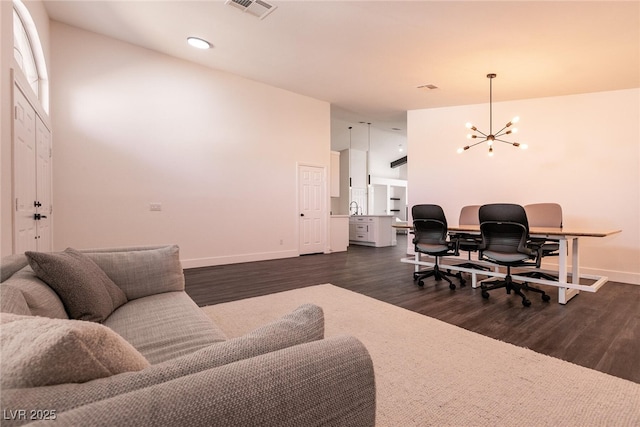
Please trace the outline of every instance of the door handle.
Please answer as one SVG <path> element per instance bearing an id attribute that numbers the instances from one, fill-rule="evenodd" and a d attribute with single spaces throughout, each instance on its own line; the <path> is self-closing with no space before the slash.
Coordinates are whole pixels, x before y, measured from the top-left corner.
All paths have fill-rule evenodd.
<path id="1" fill-rule="evenodd" d="M 34 215 L 34 220 L 39 220 L 47 218 L 47 216 L 37 213 L 35 214 Z"/>
<path id="2" fill-rule="evenodd" d="M 303 217 L 304 217 L 304 213 L 301 213 L 300 216 Z"/>

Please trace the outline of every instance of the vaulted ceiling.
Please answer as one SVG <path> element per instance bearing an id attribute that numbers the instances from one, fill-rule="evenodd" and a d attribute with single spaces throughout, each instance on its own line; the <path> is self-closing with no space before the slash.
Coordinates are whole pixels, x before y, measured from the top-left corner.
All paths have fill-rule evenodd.
<path id="1" fill-rule="evenodd" d="M 332 114 L 344 121 L 365 121 L 381 128 L 405 127 L 406 110 L 488 102 L 487 72 L 498 73 L 494 85 L 494 101 L 534 98 L 640 87 L 640 2 L 636 1 L 337 1 L 296 1 L 266 0 L 277 9 L 261 20 L 221 1 L 45 1 L 45 6 L 52 19 L 216 69 L 221 70 L 332 103 Z M 186 45 L 188 35 L 207 39 L 214 47 L 203 52 Z M 422 85 L 434 85 L 438 89 L 424 89 Z"/>

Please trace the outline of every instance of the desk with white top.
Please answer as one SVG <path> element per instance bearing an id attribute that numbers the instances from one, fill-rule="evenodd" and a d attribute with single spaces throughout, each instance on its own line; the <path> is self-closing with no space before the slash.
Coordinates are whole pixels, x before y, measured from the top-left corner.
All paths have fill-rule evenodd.
<path id="1" fill-rule="evenodd" d="M 622 230 L 590 230 L 544 227 L 530 227 L 529 236 L 537 238 L 547 238 L 559 241 L 559 250 L 558 281 L 552 281 L 511 274 L 514 280 L 536 283 L 558 287 L 558 299 L 560 304 L 565 304 L 581 291 L 595 292 L 608 281 L 608 277 L 592 275 L 581 274 L 579 262 L 579 237 L 592 237 L 601 238 L 620 233 Z M 470 273 L 472 277 L 472 287 L 477 287 L 476 275 L 479 274 L 494 277 L 505 277 L 505 273 L 500 273 L 497 268 L 494 272 L 460 267 L 453 265 L 441 265 L 448 269 Z M 448 226 L 449 233 L 463 232 L 473 234 L 480 234 L 480 229 L 478 225 L 471 225 L 467 226 Z M 413 258 L 402 258 L 402 262 L 416 265 L 416 270 L 421 266 L 433 267 L 434 263 L 422 261 L 418 252 Z M 572 245 L 571 256 L 571 282 L 568 278 L 568 246 L 570 241 Z M 587 285 L 579 284 L 581 278 L 594 280 L 593 284 Z M 403 228 L 412 229 L 412 225 L 394 225 L 395 228 Z"/>

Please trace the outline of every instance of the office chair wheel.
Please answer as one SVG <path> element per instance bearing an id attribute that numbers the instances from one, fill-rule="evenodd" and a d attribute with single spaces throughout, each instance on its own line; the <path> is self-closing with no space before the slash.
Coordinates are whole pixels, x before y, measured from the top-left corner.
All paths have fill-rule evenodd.
<path id="1" fill-rule="evenodd" d="M 456 285 L 452 283 L 449 285 L 449 286 L 451 290 L 455 290 L 456 289 Z"/>
<path id="2" fill-rule="evenodd" d="M 489 293 L 487 291 L 483 290 L 482 289 L 482 293 L 481 293 L 483 298 L 486 299 L 490 298 L 489 297 Z"/>
<path id="3" fill-rule="evenodd" d="M 423 280 L 419 280 L 418 283 L 419 286 L 422 287 L 424 286 L 424 282 Z"/>
<path id="4" fill-rule="evenodd" d="M 542 296 L 542 300 L 546 302 L 549 302 L 551 298 L 550 297 L 549 295 L 543 294 Z"/>
<path id="5" fill-rule="evenodd" d="M 528 299 L 523 299 L 522 302 L 523 306 L 528 307 L 532 304 L 531 303 Z"/>

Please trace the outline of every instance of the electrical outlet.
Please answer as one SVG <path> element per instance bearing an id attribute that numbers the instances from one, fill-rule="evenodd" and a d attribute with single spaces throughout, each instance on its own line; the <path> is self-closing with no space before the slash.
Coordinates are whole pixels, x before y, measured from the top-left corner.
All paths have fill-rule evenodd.
<path id="1" fill-rule="evenodd" d="M 150 203 L 149 208 L 150 211 L 162 211 L 162 207 L 161 203 Z"/>

